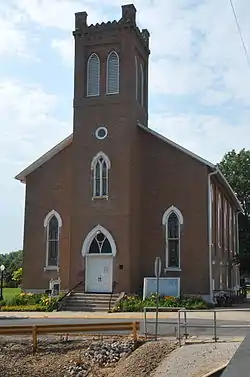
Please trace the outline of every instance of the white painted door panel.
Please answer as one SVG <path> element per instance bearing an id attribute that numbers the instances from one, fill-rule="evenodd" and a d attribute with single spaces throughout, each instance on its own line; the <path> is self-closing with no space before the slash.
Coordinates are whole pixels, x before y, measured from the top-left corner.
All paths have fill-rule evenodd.
<path id="1" fill-rule="evenodd" d="M 112 292 L 112 272 L 113 256 L 105 256 L 97 255 L 99 256 L 86 255 L 86 263 L 85 290 L 89 292 Z"/>

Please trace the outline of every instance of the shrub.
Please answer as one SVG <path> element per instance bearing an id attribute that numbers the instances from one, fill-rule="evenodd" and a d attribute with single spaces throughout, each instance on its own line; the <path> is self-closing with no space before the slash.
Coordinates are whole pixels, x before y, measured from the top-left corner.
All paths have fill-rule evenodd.
<path id="1" fill-rule="evenodd" d="M 51 297 L 47 295 L 43 294 L 39 294 L 27 293 L 22 292 L 18 294 L 9 299 L 1 301 L 0 303 L 0 307 L 9 307 L 7 308 L 15 307 L 22 307 L 20 308 L 26 307 L 25 311 L 28 311 L 28 307 L 33 308 L 37 307 L 40 312 L 39 308 L 42 307 L 44 312 L 45 311 L 51 311 L 55 309 L 56 307 L 56 303 L 58 299 L 57 297 Z M 17 311 L 24 311 L 21 309 Z M 7 311 L 7 309 L 3 310 Z M 34 311 L 35 309 L 31 310 Z"/>
<path id="2" fill-rule="evenodd" d="M 48 311 L 46 306 L 38 305 L 38 304 L 36 305 L 27 305 L 9 306 L 2 306 L 0 310 L 3 312 L 26 312 L 32 312 L 36 311 L 41 312 Z"/>
<path id="3" fill-rule="evenodd" d="M 200 297 L 194 297 L 182 296 L 178 297 L 168 296 L 159 296 L 159 307 L 174 308 L 198 309 L 206 309 L 212 306 L 207 303 Z M 144 307 L 156 307 L 157 294 L 153 294 L 144 300 L 139 296 L 126 296 L 117 304 L 113 310 L 115 312 L 139 312 L 143 311 Z"/>

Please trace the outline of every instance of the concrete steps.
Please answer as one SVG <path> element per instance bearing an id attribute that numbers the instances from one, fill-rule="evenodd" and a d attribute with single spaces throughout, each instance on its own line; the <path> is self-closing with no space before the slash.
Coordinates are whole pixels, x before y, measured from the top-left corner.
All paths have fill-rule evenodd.
<path id="1" fill-rule="evenodd" d="M 111 299 L 111 294 L 100 293 L 89 293 L 77 292 L 73 292 L 63 300 L 62 310 L 66 311 L 70 311 L 99 312 L 108 312 L 110 305 L 110 309 L 112 309 L 115 303 L 121 294 L 114 293 Z"/>

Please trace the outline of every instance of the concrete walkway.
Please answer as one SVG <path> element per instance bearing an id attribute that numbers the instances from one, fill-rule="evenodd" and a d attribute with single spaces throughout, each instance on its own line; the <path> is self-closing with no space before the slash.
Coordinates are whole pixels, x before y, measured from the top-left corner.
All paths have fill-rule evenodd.
<path id="1" fill-rule="evenodd" d="M 143 320 L 143 313 L 139 312 L 114 313 L 94 312 L 71 312 L 64 311 L 60 312 L 0 312 L 0 319 L 37 318 L 57 318 L 92 319 L 120 319 Z M 218 309 L 217 314 L 217 320 L 239 321 L 250 322 L 250 309 Z M 208 310 L 199 312 L 195 311 L 187 312 L 187 319 L 213 319 L 213 310 Z M 177 319 L 177 312 L 168 312 L 166 313 L 159 313 L 159 318 L 164 319 Z M 155 318 L 155 313 L 147 313 L 147 318 Z M 183 319 L 183 312 L 182 317 Z"/>

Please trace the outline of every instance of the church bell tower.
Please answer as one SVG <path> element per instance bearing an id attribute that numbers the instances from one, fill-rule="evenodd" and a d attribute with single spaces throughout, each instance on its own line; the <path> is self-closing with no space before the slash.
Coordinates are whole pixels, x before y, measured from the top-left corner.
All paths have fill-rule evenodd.
<path id="1" fill-rule="evenodd" d="M 131 230 L 132 221 L 136 221 L 139 202 L 139 176 L 136 172 L 139 167 L 139 158 L 138 121 L 147 127 L 148 115 L 148 72 L 149 44 L 149 33 L 146 29 L 140 30 L 136 22 L 136 9 L 133 4 L 122 5 L 122 14 L 119 20 L 88 25 L 86 12 L 80 12 L 75 14 L 75 29 L 73 33 L 75 41 L 74 107 L 74 118 L 72 152 L 72 208 L 71 231 L 71 250 L 79 250 L 83 239 L 90 230 L 98 224 L 109 230 L 117 242 L 117 256 L 120 265 L 125 265 L 125 259 L 129 260 L 129 250 L 133 250 Z"/>

